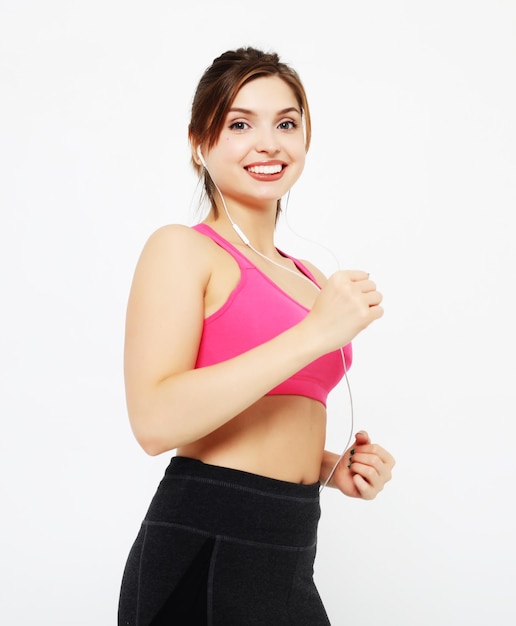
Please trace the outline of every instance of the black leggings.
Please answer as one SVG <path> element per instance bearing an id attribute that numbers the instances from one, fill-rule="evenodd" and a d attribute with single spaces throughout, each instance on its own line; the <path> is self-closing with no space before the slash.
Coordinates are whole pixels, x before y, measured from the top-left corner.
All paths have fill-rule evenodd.
<path id="1" fill-rule="evenodd" d="M 159 486 L 128 558 L 122 583 L 119 608 L 118 626 L 329 626 L 329 621 L 313 580 L 313 565 L 316 547 L 317 526 L 320 514 L 318 484 L 304 485 L 281 481 L 241 471 L 210 465 L 184 457 L 173 457 Z"/>

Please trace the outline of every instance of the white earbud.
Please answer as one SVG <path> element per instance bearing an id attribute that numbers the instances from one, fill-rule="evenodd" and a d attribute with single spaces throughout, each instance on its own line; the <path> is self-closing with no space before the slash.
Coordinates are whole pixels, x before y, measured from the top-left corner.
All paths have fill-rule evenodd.
<path id="1" fill-rule="evenodd" d="M 198 145 L 197 150 L 197 155 L 203 167 L 207 169 L 207 166 L 202 153 L 200 145 Z"/>

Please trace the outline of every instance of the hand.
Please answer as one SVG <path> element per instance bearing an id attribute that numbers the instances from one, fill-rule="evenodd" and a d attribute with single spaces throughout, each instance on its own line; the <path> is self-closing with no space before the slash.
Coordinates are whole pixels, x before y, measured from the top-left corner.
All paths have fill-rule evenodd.
<path id="1" fill-rule="evenodd" d="M 346 452 L 335 471 L 331 481 L 334 486 L 350 497 L 355 497 L 370 500 L 374 499 L 392 477 L 392 470 L 396 462 L 391 454 L 377 444 L 372 444 L 366 431 L 359 431 L 356 435 L 355 442 Z"/>
<path id="2" fill-rule="evenodd" d="M 377 291 L 375 283 L 369 277 L 368 273 L 358 270 L 342 270 L 333 274 L 323 287 L 315 301 L 311 311 L 305 321 L 310 324 L 316 323 L 316 335 L 325 345 L 325 351 L 331 351 L 337 349 L 348 343 L 360 332 L 383 315 L 383 308 L 380 306 L 383 298 L 381 293 Z"/>

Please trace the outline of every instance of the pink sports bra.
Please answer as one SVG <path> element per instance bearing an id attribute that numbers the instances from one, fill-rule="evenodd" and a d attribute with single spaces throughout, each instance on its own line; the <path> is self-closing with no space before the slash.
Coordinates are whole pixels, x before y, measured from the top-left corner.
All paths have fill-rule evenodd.
<path id="1" fill-rule="evenodd" d="M 199 224 L 192 227 L 197 231 L 209 237 L 231 255 L 239 265 L 241 276 L 239 282 L 222 307 L 205 319 L 195 368 L 207 366 L 227 360 L 266 342 L 298 323 L 308 314 L 309 310 L 293 299 L 262 272 L 243 254 L 206 224 Z M 344 375 L 341 352 L 339 350 L 320 357 L 277 386 L 270 390 L 267 395 L 301 395 L 320 401 L 325 407 L 329 391 L 334 388 Z M 286 257 L 291 259 L 299 270 L 318 286 L 315 277 L 301 262 L 281 252 Z M 351 343 L 344 347 L 346 370 L 350 367 L 352 359 Z"/>

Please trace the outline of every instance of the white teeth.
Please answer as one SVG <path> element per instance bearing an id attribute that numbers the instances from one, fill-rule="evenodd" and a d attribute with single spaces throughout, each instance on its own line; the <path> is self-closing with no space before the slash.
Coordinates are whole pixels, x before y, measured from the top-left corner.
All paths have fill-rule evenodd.
<path id="1" fill-rule="evenodd" d="M 275 174 L 281 172 L 283 166 L 279 165 L 261 165 L 259 166 L 249 167 L 247 171 L 257 174 Z"/>

